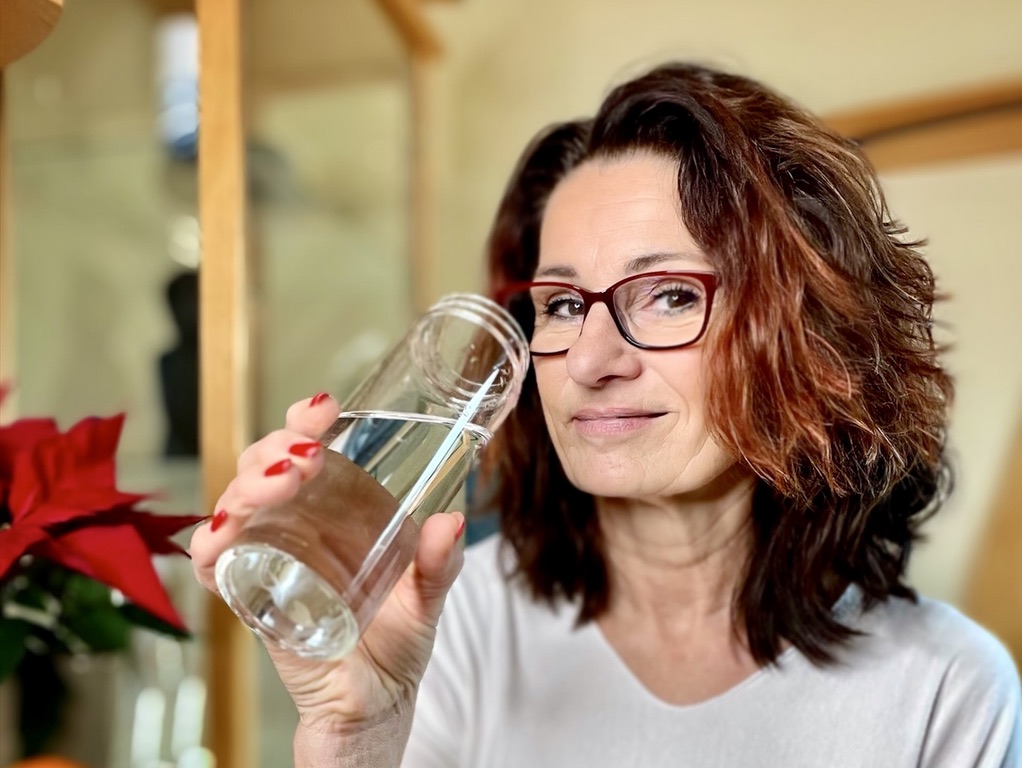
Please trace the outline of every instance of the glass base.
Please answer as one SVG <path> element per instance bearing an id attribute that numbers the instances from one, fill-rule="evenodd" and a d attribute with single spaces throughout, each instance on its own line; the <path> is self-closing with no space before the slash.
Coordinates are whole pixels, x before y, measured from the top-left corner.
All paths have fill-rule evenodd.
<path id="1" fill-rule="evenodd" d="M 262 543 L 239 545 L 225 551 L 218 559 L 215 569 L 216 582 L 223 599 L 239 618 L 264 640 L 299 656 L 321 660 L 334 660 L 343 657 L 356 646 L 359 636 L 359 629 L 352 612 L 335 589 L 313 570 L 285 551 Z"/>

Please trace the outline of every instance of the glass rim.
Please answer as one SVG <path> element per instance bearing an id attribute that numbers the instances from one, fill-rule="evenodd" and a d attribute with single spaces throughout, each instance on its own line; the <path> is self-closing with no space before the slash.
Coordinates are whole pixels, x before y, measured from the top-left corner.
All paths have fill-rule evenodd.
<path id="1" fill-rule="evenodd" d="M 443 295 L 429 308 L 420 320 L 432 313 L 443 312 L 452 312 L 475 324 L 492 335 L 501 344 L 512 363 L 523 375 L 528 369 L 531 352 L 527 335 L 518 320 L 502 303 L 481 294 L 462 292 Z"/>

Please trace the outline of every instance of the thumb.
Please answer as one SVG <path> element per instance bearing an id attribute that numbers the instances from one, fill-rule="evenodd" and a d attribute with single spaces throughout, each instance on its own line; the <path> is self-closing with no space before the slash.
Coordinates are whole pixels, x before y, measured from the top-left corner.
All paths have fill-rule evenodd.
<path id="1" fill-rule="evenodd" d="M 413 581 L 423 620 L 435 627 L 447 593 L 462 568 L 464 557 L 459 541 L 464 532 L 465 518 L 461 511 L 448 514 L 434 515 L 428 518 L 422 528 L 413 568 Z"/>

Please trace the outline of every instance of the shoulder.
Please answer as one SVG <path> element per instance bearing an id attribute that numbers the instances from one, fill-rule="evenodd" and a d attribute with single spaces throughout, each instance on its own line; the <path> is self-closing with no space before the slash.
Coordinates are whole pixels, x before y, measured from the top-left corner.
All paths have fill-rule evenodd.
<path id="1" fill-rule="evenodd" d="M 853 626 L 903 659 L 909 658 L 928 666 L 946 668 L 954 677 L 983 679 L 993 685 L 1009 686 L 1017 690 L 1019 677 L 1014 662 L 1003 643 L 989 631 L 951 605 L 921 596 L 917 601 L 891 598 L 862 612 Z"/>
<path id="2" fill-rule="evenodd" d="M 922 765 L 961 765 L 994 766 L 1013 765 L 1022 748 L 1022 689 L 1018 669 L 1003 643 L 985 628 L 949 604 L 923 597 L 916 601 L 892 598 L 863 612 L 850 624 L 862 633 L 848 648 L 853 656 L 867 656 L 901 692 L 924 707 L 925 732 L 922 743 Z"/>

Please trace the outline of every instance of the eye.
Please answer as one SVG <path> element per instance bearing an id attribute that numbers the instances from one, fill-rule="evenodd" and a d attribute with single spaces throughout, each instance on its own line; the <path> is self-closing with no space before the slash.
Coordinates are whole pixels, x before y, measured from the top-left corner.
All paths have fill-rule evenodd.
<path id="1" fill-rule="evenodd" d="M 569 318 L 582 316 L 584 312 L 584 303 L 576 294 L 562 294 L 548 299 L 545 303 L 543 313 L 548 316 Z"/>
<path id="2" fill-rule="evenodd" d="M 585 305 L 581 296 L 575 291 L 566 286 L 554 284 L 535 284 L 531 290 L 532 299 L 535 309 L 537 322 L 554 319 L 563 320 L 583 317 L 585 310 Z"/>
<path id="3" fill-rule="evenodd" d="M 689 284 L 679 283 L 658 286 L 650 295 L 651 302 L 656 309 L 669 312 L 681 311 L 698 305 L 702 298 L 702 293 Z"/>

